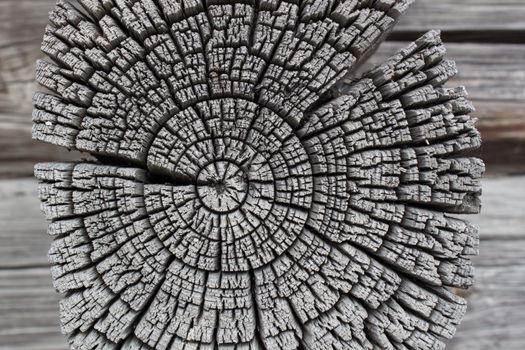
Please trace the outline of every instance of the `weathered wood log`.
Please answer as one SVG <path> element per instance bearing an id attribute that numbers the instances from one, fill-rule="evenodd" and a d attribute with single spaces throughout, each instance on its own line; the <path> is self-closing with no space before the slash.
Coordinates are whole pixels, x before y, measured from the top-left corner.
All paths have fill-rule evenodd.
<path id="1" fill-rule="evenodd" d="M 245 1 L 115 1 L 79 0 L 82 10 L 62 0 L 51 14 L 42 48 L 52 61 L 38 61 L 37 81 L 50 91 L 34 95 L 34 138 L 94 155 L 94 162 L 41 164 L 36 167 L 43 210 L 50 222 L 49 231 L 55 238 L 49 254 L 55 288 L 62 293 L 61 323 L 73 349 L 442 349 L 465 313 L 466 302 L 448 289 L 469 287 L 473 280 L 470 256 L 477 254 L 478 236 L 476 227 L 450 214 L 479 212 L 483 163 L 468 153 L 480 146 L 480 136 L 468 114 L 474 110 L 463 88 L 444 88 L 444 84 L 457 73 L 454 62 L 447 60 L 438 32 L 430 32 L 361 77 L 343 82 L 376 48 L 411 1 Z"/>

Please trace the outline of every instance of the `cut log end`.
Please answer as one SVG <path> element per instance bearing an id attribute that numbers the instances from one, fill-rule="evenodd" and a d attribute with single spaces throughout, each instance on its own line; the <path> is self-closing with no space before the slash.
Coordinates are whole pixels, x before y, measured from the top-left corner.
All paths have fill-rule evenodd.
<path id="1" fill-rule="evenodd" d="M 63 332 L 68 335 L 72 349 L 272 349 L 444 349 L 444 340 L 452 337 L 466 310 L 466 302 L 448 289 L 470 287 L 474 279 L 470 258 L 478 252 L 478 229 L 454 214 L 479 212 L 483 163 L 467 154 L 480 146 L 480 137 L 469 114 L 474 110 L 463 88 L 443 87 L 456 73 L 454 62 L 447 60 L 438 32 L 430 32 L 362 77 L 343 80 L 376 47 L 411 1 L 344 1 L 332 0 L 235 2 L 146 0 L 122 1 L 78 0 L 82 9 L 60 0 L 51 15 L 41 48 L 51 60 L 37 63 L 37 81 L 51 92 L 34 95 L 33 135 L 36 139 L 88 153 L 98 160 L 92 162 L 37 164 L 42 210 L 50 221 L 49 232 L 55 239 L 49 252 L 55 289 L 64 294 L 60 307 Z"/>

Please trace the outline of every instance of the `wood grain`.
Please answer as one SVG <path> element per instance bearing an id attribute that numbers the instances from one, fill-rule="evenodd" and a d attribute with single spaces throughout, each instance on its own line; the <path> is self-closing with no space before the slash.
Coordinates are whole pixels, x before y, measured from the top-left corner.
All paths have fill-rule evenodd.
<path id="1" fill-rule="evenodd" d="M 477 126 L 482 134 L 483 142 L 481 156 L 487 164 L 489 172 L 524 172 L 525 166 L 525 45 L 495 44 L 447 43 L 447 56 L 455 61 L 458 67 L 458 75 L 448 84 L 465 86 L 476 110 L 473 114 L 478 119 Z M 404 42 L 385 42 L 362 70 L 377 64 L 390 55 L 397 49 L 404 46 Z"/>
<path id="2" fill-rule="evenodd" d="M 32 96 L 37 87 L 34 77 L 36 60 L 44 56 L 40 51 L 41 36 L 48 21 L 48 13 L 55 4 L 55 0 L 8 0 L 0 2 L 0 178 L 22 176 L 28 176 L 32 174 L 35 161 L 44 161 L 54 159 L 79 159 L 79 154 L 71 154 L 66 150 L 53 146 L 31 140 L 31 126 Z"/>
<path id="3" fill-rule="evenodd" d="M 397 27 L 391 38 L 395 40 L 404 40 L 416 38 L 424 32 L 431 29 L 442 29 L 445 41 L 511 43 L 525 43 L 525 3 L 521 0 L 437 0 L 418 0 L 410 9 Z"/>
<path id="4" fill-rule="evenodd" d="M 525 273 L 525 239 L 510 239 L 508 240 L 483 240 L 481 246 L 481 256 L 475 261 L 477 285 L 470 291 L 469 300 L 469 310 L 466 317 L 457 334 L 457 338 L 451 344 L 450 349 L 457 350 L 474 349 L 479 350 L 505 349 L 520 350 L 525 342 L 525 336 L 523 332 L 525 328 L 525 281 L 523 277 Z M 524 226 L 522 222 L 521 226 L 523 238 Z M 521 193 L 525 192 L 521 186 Z"/>
<path id="5" fill-rule="evenodd" d="M 523 277 L 525 270 L 525 224 L 523 215 L 525 203 L 521 200 L 525 195 L 525 177 L 516 176 L 484 180 L 484 210 L 476 221 L 481 227 L 481 255 L 475 259 L 477 283 L 471 290 L 463 294 L 469 301 L 469 311 L 454 340 L 449 343 L 449 350 L 493 350 L 501 347 L 507 350 L 521 350 L 525 335 L 522 330 L 525 325 L 525 281 Z M 46 233 L 46 223 L 39 214 L 39 203 L 36 196 L 37 184 L 35 180 L 0 180 L 0 247 L 4 248 L 0 255 L 0 310 L 0 350 L 64 350 L 68 348 L 60 332 L 57 315 L 59 298 L 51 285 L 50 273 L 47 264 L 47 252 L 51 239 Z M 510 227 L 510 231 L 506 232 L 505 227 Z M 504 218 L 501 213 L 507 213 Z"/>
<path id="6" fill-rule="evenodd" d="M 58 298 L 49 282 L 51 277 L 48 267 L 33 267 L 21 269 L 0 269 L 0 318 L 0 350 L 67 350 L 67 344 L 60 332 L 60 326 L 57 318 Z"/>
<path id="7" fill-rule="evenodd" d="M 53 159 L 68 160 L 76 160 L 89 157 L 78 152 L 71 152 L 66 149 L 46 144 L 32 139 L 31 134 L 31 117 L 23 115 L 9 114 L 0 113 L 0 178 L 11 178 L 25 176 L 32 176 L 35 162 L 49 161 Z"/>
<path id="8" fill-rule="evenodd" d="M 457 61 L 460 73 L 456 84 L 462 84 L 468 87 L 477 109 L 476 115 L 480 118 L 479 127 L 486 142 L 483 148 L 483 158 L 489 164 L 488 171 L 515 172 L 525 170 L 525 144 L 524 107 L 525 45 L 496 44 L 496 38 L 499 42 L 510 41 L 509 37 L 525 38 L 522 34 L 510 34 L 505 31 L 523 31 L 525 27 L 524 2 L 520 0 L 506 1 L 504 5 L 495 0 L 478 0 L 444 1 L 418 0 L 412 7 L 396 28 L 393 39 L 406 41 L 384 46 L 383 56 L 392 52 L 393 48 L 405 46 L 407 40 L 414 39 L 429 29 L 442 29 L 445 40 L 456 40 L 450 33 L 459 33 L 464 30 L 480 38 L 479 42 L 492 40 L 493 44 L 448 45 L 449 57 Z M 39 49 L 43 30 L 47 23 L 47 15 L 54 5 L 55 0 L 5 0 L 0 3 L 0 162 L 0 177 L 26 175 L 31 176 L 31 164 L 36 161 L 59 160 L 79 158 L 77 154 L 70 155 L 57 147 L 30 141 L 31 98 L 36 85 L 34 79 L 35 61 L 43 56 Z M 505 153 L 499 152 L 503 148 L 507 149 Z"/>

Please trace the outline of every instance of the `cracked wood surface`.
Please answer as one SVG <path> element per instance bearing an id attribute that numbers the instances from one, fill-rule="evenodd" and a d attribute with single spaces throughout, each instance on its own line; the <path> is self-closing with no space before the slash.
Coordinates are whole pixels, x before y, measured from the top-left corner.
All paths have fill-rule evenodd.
<path id="1" fill-rule="evenodd" d="M 480 266 L 477 271 L 479 284 L 468 296 L 471 310 L 448 349 L 492 349 L 502 347 L 509 349 L 522 349 L 523 305 L 522 251 L 521 192 L 523 182 L 508 179 L 494 182 L 501 194 L 485 190 L 485 215 L 468 219 L 489 227 L 490 234 L 484 237 L 492 240 L 482 244 L 482 255 L 475 260 Z M 12 206 L 12 201 L 2 207 L 2 213 L 7 213 L 0 221 L 7 224 L 5 233 L 6 253 L 2 261 L 8 267 L 3 277 L 9 283 L 1 289 L 8 303 L 0 306 L 7 315 L 0 334 L 0 349 L 65 349 L 66 345 L 56 330 L 58 326 L 52 318 L 57 312 L 52 300 L 57 300 L 51 289 L 42 286 L 50 285 L 44 266 L 45 258 L 42 253 L 50 242 L 38 232 L 44 230 L 38 221 L 25 221 L 24 216 L 16 215 L 30 208 L 37 214 L 36 204 L 23 201 L 24 188 L 34 190 L 34 183 L 22 182 L 21 188 L 15 196 L 20 205 Z M 522 124 L 520 120 L 523 100 L 520 96 L 520 76 L 523 53 L 520 46 L 483 44 L 468 44 L 467 50 L 456 44 L 448 45 L 452 57 L 459 61 L 460 77 L 466 77 L 466 86 L 480 85 L 486 92 L 473 97 L 481 120 L 478 124 L 486 140 L 493 132 L 495 140 L 502 139 L 496 147 L 488 146 L 491 159 L 500 159 L 502 146 L 516 150 L 510 159 L 515 160 L 524 153 L 519 151 Z M 6 125 L 10 131 L 16 130 L 18 136 L 13 132 L 0 136 L 11 136 L 15 141 L 28 140 L 30 123 L 22 106 L 29 106 L 30 93 L 34 85 L 31 78 L 33 61 L 38 55 L 39 38 L 30 38 L 46 24 L 46 13 L 54 1 L 19 0 L 0 3 L 5 9 L 0 15 L 7 14 L 0 25 L 12 30 L 7 38 L 18 38 L 14 44 L 9 43 L 0 48 L 0 55 L 13 58 L 1 62 L 13 62 L 6 65 L 0 64 L 0 69 L 8 67 L 0 79 L 0 89 L 7 86 L 4 76 L 13 85 L 7 90 L 14 98 L 1 93 L 0 101 L 7 101 Z M 401 40 L 415 38 L 427 29 L 444 28 L 446 40 L 462 40 L 466 37 L 476 41 L 491 41 L 514 42 L 512 35 L 521 31 L 521 2 L 506 2 L 495 15 L 493 4 L 498 2 L 471 3 L 465 0 L 456 2 L 454 6 L 467 6 L 461 11 L 457 11 L 448 3 L 420 0 L 409 14 L 410 18 L 400 22 L 394 38 Z M 4 161 L 7 152 L 1 152 L 0 174 L 5 174 L 2 169 L 9 169 L 12 174 L 29 174 L 35 145 L 22 142 L 12 149 L 25 159 L 20 170 L 13 171 L 13 166 L 20 166 L 17 157 L 8 157 L 11 163 Z M 384 46 L 377 57 L 376 63 L 393 53 L 392 48 L 404 47 L 407 43 L 392 43 Z M 501 94 L 502 90 L 485 74 L 488 70 L 492 77 L 503 78 L 510 83 L 510 89 Z M 56 159 L 54 152 L 61 149 L 39 145 L 40 154 L 47 152 L 41 160 Z M 503 63 L 513 65 L 508 72 L 499 64 L 492 64 L 496 56 Z M 475 50 L 479 59 L 474 63 L 468 50 Z M 426 10 L 445 9 L 425 18 Z M 44 297 L 32 303 L 36 298 L 30 291 L 34 289 Z M 473 23 L 470 28 L 458 28 L 456 23 Z M 501 118 L 511 117 L 509 125 L 502 127 Z M 485 131 L 485 118 L 490 119 L 489 130 Z M 11 25 L 11 20 L 20 23 L 19 28 Z M 20 188 L 13 181 L 6 186 Z M 24 307 L 13 307 L 11 300 Z M 11 71 L 18 71 L 16 76 L 9 75 Z M 474 19 L 473 13 L 484 20 Z M 40 323 L 35 315 L 42 315 Z M 454 16 L 447 14 L 452 8 Z M 501 103 L 501 99 L 514 101 Z M 10 244 L 17 248 L 13 250 L 9 249 Z M 436 25 L 427 27 L 434 20 Z M 24 13 L 23 21 L 18 13 Z M 15 61 L 23 57 L 22 63 Z M 9 255 L 12 250 L 17 256 Z M 457 20 L 455 16 L 465 16 Z M 487 250 L 494 254 L 484 254 Z M 20 50 L 25 44 L 27 49 Z"/>
<path id="2" fill-rule="evenodd" d="M 484 139 L 483 158 L 489 166 L 489 171 L 515 172 L 524 170 L 525 158 L 525 120 L 522 112 L 525 108 L 525 83 L 521 77 L 525 74 L 525 46 L 500 43 L 516 41 L 511 38 L 523 38 L 525 31 L 525 4 L 522 0 L 506 1 L 502 5 L 500 1 L 474 0 L 447 1 L 417 0 L 394 30 L 393 39 L 406 42 L 384 44 L 374 62 L 392 54 L 394 49 L 407 46 L 406 40 L 414 39 L 429 29 L 441 28 L 446 41 L 456 41 L 455 35 L 469 35 L 477 44 L 462 44 L 448 43 L 447 48 L 458 64 L 460 74 L 453 81 L 455 85 L 468 85 L 471 99 L 475 102 L 477 110 L 474 115 L 480 119 L 477 125 Z M 47 22 L 47 14 L 54 4 L 55 0 L 2 0 L 0 7 L 0 177 L 23 175 L 29 176 L 32 172 L 32 164 L 36 161 L 78 159 L 78 154 L 68 154 L 63 148 L 38 143 L 39 152 L 34 151 L 37 143 L 30 139 L 31 122 L 30 118 L 32 93 L 36 85 L 34 80 L 35 60 L 44 56 L 40 51 L 41 34 Z M 503 148 L 507 149 L 504 154 L 498 151 Z"/>
<path id="3" fill-rule="evenodd" d="M 469 301 L 469 310 L 454 339 L 448 343 L 448 350 L 492 350 L 500 348 L 511 350 L 521 350 L 525 339 L 522 330 L 525 326 L 525 281 L 523 277 L 525 270 L 525 224 L 522 214 L 525 210 L 525 203 L 522 199 L 525 194 L 525 177 L 484 179 L 484 208 L 481 214 L 471 218 L 477 224 L 484 228 L 481 232 L 480 256 L 473 259 L 476 270 L 476 285 L 463 294 Z M 67 344 L 60 332 L 57 316 L 59 299 L 52 286 L 46 253 L 52 238 L 45 234 L 46 224 L 40 215 L 36 181 L 29 179 L 0 181 L 0 279 L 0 350 L 67 350 Z"/>
<path id="4" fill-rule="evenodd" d="M 466 312 L 466 301 L 451 289 L 468 289 L 473 283 L 472 257 L 478 254 L 478 228 L 453 214 L 479 214 L 483 162 L 473 155 L 482 140 L 469 114 L 475 111 L 463 87 L 443 86 L 458 73 L 454 62 L 447 58 L 439 33 L 432 30 L 360 76 L 344 82 L 377 48 L 412 1 L 362 0 L 343 2 L 337 0 L 218 2 L 146 0 L 120 1 L 78 0 L 81 8 L 59 0 L 46 29 L 41 49 L 49 59 L 37 61 L 36 80 L 46 90 L 33 95 L 33 138 L 94 156 L 94 160 L 71 163 L 46 163 L 35 166 L 42 211 L 50 222 L 48 231 L 54 238 L 49 253 L 53 285 L 60 294 L 60 323 L 72 349 L 135 349 L 152 350 L 175 349 L 322 349 L 444 349 Z"/>
<path id="5" fill-rule="evenodd" d="M 463 85 L 468 87 L 469 98 L 477 110 L 472 114 L 480 120 L 476 124 L 482 135 L 483 139 L 482 158 L 486 161 L 489 172 L 510 173 L 522 173 L 525 169 L 523 165 L 525 161 L 525 82 L 525 45 L 495 44 L 452 43 L 447 45 L 449 56 L 453 57 L 459 69 L 457 76 L 452 79 L 449 85 Z M 368 67 L 378 64 L 394 50 L 402 47 L 403 43 L 393 42 L 385 42 L 368 63 Z"/>

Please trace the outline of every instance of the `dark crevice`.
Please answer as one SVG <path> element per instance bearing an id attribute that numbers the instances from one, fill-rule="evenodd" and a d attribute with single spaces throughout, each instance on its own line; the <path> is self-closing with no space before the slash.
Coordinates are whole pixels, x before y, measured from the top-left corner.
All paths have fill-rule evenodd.
<path id="1" fill-rule="evenodd" d="M 445 42 L 454 43 L 454 42 L 461 43 L 467 42 L 470 43 L 505 44 L 525 44 L 525 30 L 519 30 L 505 29 L 499 30 L 495 29 L 491 30 L 470 30 L 450 30 L 441 32 L 441 36 Z M 415 41 L 426 33 L 426 30 L 416 31 L 410 31 L 396 30 L 387 37 L 387 41 Z"/>
<path id="2" fill-rule="evenodd" d="M 4 271 L 15 270 L 15 271 L 20 270 L 41 269 L 46 269 L 46 272 L 49 268 L 49 263 L 37 263 L 33 264 L 19 265 L 15 265 L 9 266 L 11 265 L 0 266 L 0 271 Z"/>
<path id="3" fill-rule="evenodd" d="M 96 155 L 95 157 L 97 161 L 95 164 L 123 168 L 137 168 L 145 171 L 147 176 L 146 181 L 147 184 L 168 184 L 177 187 L 192 186 L 205 186 L 214 185 L 215 183 L 211 181 L 207 182 L 200 181 L 185 174 L 174 172 L 163 171 L 163 169 L 149 168 L 142 162 L 138 161 L 128 160 L 114 156 L 106 156 Z"/>

